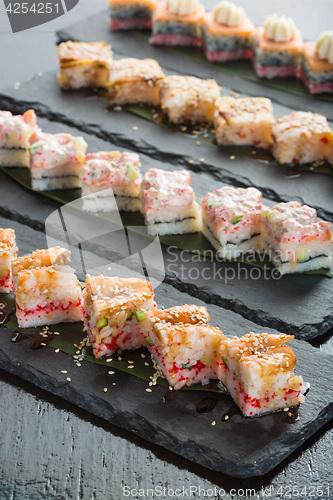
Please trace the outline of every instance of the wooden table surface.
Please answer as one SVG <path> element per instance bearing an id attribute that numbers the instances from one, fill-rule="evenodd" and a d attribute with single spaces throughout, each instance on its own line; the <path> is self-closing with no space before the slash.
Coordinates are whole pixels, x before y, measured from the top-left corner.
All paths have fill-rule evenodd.
<path id="1" fill-rule="evenodd" d="M 204 498 L 204 489 L 209 498 L 264 498 L 262 487 L 270 498 L 333 498 L 332 466 L 333 462 L 333 426 L 331 422 L 276 469 L 264 477 L 245 480 L 233 479 L 222 474 L 207 470 L 130 434 L 8 373 L 0 371 L 0 418 L 1 426 L 0 449 L 1 458 L 0 473 L 0 499 L 75 499 L 118 500 L 126 497 L 124 487 L 134 488 L 133 495 L 126 498 L 144 498 L 143 490 L 165 487 L 167 491 L 159 495 L 160 490 L 146 492 L 146 498 L 188 498 L 189 488 L 202 488 L 191 498 Z M 54 45 L 55 39 L 54 31 L 105 8 L 106 0 L 81 0 L 78 6 L 65 16 L 40 28 L 13 35 L 4 14 L 4 5 L 0 4 L 0 64 L 7 71 L 1 71 L 0 91 L 18 81 L 28 80 L 34 73 L 55 67 Z M 0 216 L 8 219 L 8 227 L 13 219 L 22 224 L 22 230 L 29 231 L 24 225 L 26 219 L 35 220 L 38 212 L 36 224 L 42 224 L 45 219 L 55 208 L 56 204 L 25 192 L 0 171 Z M 307 31 L 309 37 L 329 28 L 329 16 L 325 16 L 331 0 L 322 0 L 316 4 L 316 16 L 312 18 L 306 8 L 299 26 Z M 257 19 L 273 11 L 292 15 L 298 12 L 300 3 L 309 8 L 310 3 L 297 0 L 283 1 L 254 1 L 250 4 L 257 7 L 256 12 Z M 171 491 L 178 488 L 186 490 L 180 496 Z M 324 349 L 328 352 L 332 352 L 330 341 Z M 319 485 L 323 487 L 324 495 L 320 495 Z M 250 3 L 243 0 L 241 4 L 249 7 Z M 329 484 L 331 493 L 326 495 Z"/>

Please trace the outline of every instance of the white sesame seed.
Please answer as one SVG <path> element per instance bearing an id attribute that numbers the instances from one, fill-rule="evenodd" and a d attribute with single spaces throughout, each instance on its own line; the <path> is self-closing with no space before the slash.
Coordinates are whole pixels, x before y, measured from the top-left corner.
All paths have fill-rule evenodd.
<path id="1" fill-rule="evenodd" d="M 71 382 L 71 378 L 69 376 L 68 378 L 67 376 L 66 381 Z"/>
<path id="2" fill-rule="evenodd" d="M 137 131 L 138 129 L 138 127 L 137 126 L 133 126 L 132 129 L 133 131 Z"/>
<path id="3" fill-rule="evenodd" d="M 55 348 L 55 353 L 59 353 L 60 349 L 58 347 L 56 350 Z"/>
<path id="4" fill-rule="evenodd" d="M 107 392 L 107 388 L 105 388 L 103 389 L 105 393 Z"/>
<path id="5" fill-rule="evenodd" d="M 126 367 L 129 369 L 133 369 L 134 367 L 134 365 L 130 365 Z"/>
<path id="6" fill-rule="evenodd" d="M 105 361 L 108 363 L 112 361 L 112 360 L 113 359 L 109 358 Z"/>
<path id="7" fill-rule="evenodd" d="M 216 424 L 216 421 L 212 421 L 211 424 L 213 426 L 217 425 Z"/>
<path id="8" fill-rule="evenodd" d="M 235 157 L 233 154 L 231 157 L 230 155 L 230 160 L 234 160 L 235 158 Z"/>
<path id="9" fill-rule="evenodd" d="M 147 362 L 144 363 L 145 366 L 149 366 L 149 363 Z"/>
<path id="10" fill-rule="evenodd" d="M 288 416 L 291 417 L 292 417 L 292 413 L 290 412 L 288 412 Z"/>
<path id="11" fill-rule="evenodd" d="M 62 374 L 66 374 L 67 372 L 67 370 L 62 370 L 61 372 Z"/>
<path id="12" fill-rule="evenodd" d="M 152 389 L 150 388 L 146 388 L 146 392 L 147 392 L 151 393 L 152 391 Z"/>

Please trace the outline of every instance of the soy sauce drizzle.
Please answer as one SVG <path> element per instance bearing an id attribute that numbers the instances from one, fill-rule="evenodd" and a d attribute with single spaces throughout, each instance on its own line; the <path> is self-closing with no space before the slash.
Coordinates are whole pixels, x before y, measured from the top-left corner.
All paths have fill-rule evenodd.
<path id="1" fill-rule="evenodd" d="M 11 342 L 20 342 L 27 339 L 28 337 L 25 335 L 24 335 L 19 332 L 13 332 L 11 336 Z"/>
<path id="2" fill-rule="evenodd" d="M 202 414 L 208 413 L 214 409 L 216 405 L 218 400 L 215 398 L 205 398 L 196 405 L 196 409 L 197 413 Z"/>
<path id="3" fill-rule="evenodd" d="M 48 330 L 47 334 L 43 334 L 39 331 L 35 333 L 27 332 L 28 333 L 17 332 L 13 332 L 11 335 L 11 342 L 17 343 L 28 339 L 31 341 L 30 346 L 31 349 L 37 349 L 43 347 L 52 341 L 54 334 Z"/>
<path id="4" fill-rule="evenodd" d="M 225 422 L 231 419 L 234 415 L 238 414 L 242 414 L 241 413 L 239 409 L 236 405 L 233 405 L 222 415 L 221 420 L 223 422 Z"/>
<path id="5" fill-rule="evenodd" d="M 13 308 L 8 310 L 0 310 L 0 325 L 3 325 L 14 311 L 15 311 L 15 308 Z"/>
<path id="6" fill-rule="evenodd" d="M 163 397 L 163 403 L 168 404 L 169 404 L 176 399 L 177 395 L 177 391 L 173 391 L 167 390 Z"/>
<path id="7" fill-rule="evenodd" d="M 293 407 L 295 408 L 290 408 L 285 419 L 284 418 L 284 423 L 291 424 L 293 424 L 299 421 L 299 407 Z"/>

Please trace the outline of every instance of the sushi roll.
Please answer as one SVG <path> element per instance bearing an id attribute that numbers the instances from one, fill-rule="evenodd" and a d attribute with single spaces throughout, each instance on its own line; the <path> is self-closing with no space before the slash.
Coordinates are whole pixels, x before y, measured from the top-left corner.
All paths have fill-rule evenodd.
<path id="1" fill-rule="evenodd" d="M 149 326 L 148 314 L 157 306 L 154 300 L 154 293 L 150 283 L 146 280 L 134 278 L 102 277 L 104 276 L 91 277 L 87 274 L 86 287 L 83 293 L 84 325 L 92 344 L 93 351 L 96 358 L 111 354 L 115 351 L 130 350 L 140 348 L 145 344 L 144 334 Z"/>
<path id="2" fill-rule="evenodd" d="M 108 80 L 110 67 L 112 60 L 112 51 L 109 45 L 102 42 L 82 42 L 68 41 L 59 44 L 57 48 L 57 53 L 59 61 L 60 72 L 57 77 L 59 86 L 66 89 L 76 89 L 84 87 L 104 87 L 108 86 Z"/>
<path id="3" fill-rule="evenodd" d="M 209 79 L 205 80 L 190 76 L 178 76 L 167 76 L 161 83 L 161 107 L 172 123 L 181 124 L 198 124 L 196 123 L 212 124 L 214 120 L 215 104 L 220 95 L 220 88 L 215 80 Z"/>
<path id="4" fill-rule="evenodd" d="M 217 251 L 217 255 L 222 258 L 232 259 L 249 252 L 260 251 L 261 247 L 261 203 L 262 193 L 258 190 L 254 188 L 235 188 L 231 186 L 226 186 L 204 196 L 201 201 L 201 209 L 203 225 L 202 232 L 214 247 Z"/>
<path id="5" fill-rule="evenodd" d="M 18 273 L 18 280 L 15 298 L 16 300 L 16 314 L 19 328 L 24 328 L 68 322 L 73 322 L 82 321 L 83 317 L 82 306 L 82 296 L 80 283 L 74 273 L 73 269 L 67 266 L 49 266 L 32 269 L 23 270 Z"/>
<path id="6" fill-rule="evenodd" d="M 201 231 L 201 220 L 199 207 L 195 200 L 194 192 L 191 186 L 191 174 L 185 170 L 168 172 L 163 170 L 152 168 L 143 175 L 141 195 L 144 215 L 149 234 L 158 234 L 162 235 L 169 234 L 179 234 L 196 232 Z"/>
<path id="7" fill-rule="evenodd" d="M 309 90 L 311 94 L 333 93 L 333 31 L 327 31 L 321 34 L 317 42 L 305 42 L 303 46 L 303 54 L 301 78 L 303 82 Z"/>
<path id="8" fill-rule="evenodd" d="M 226 355 L 222 355 L 227 371 L 227 388 L 235 402 L 245 416 L 251 417 L 273 412 L 298 405 L 305 400 L 303 394 L 309 386 L 303 382 L 303 377 L 294 375 L 294 370 L 296 362 L 296 357 L 292 349 L 284 344 L 289 342 L 295 337 L 288 335 L 257 334 L 252 332 L 242 337 L 235 337 L 227 342 Z"/>
<path id="9" fill-rule="evenodd" d="M 324 116 L 310 112 L 296 112 L 296 111 L 279 119 L 272 125 L 271 129 L 274 144 L 272 150 L 273 155 L 280 164 L 286 164 L 293 165 L 310 163 L 329 158 L 330 148 L 333 143 L 333 132 Z"/>
<path id="10" fill-rule="evenodd" d="M 153 17 L 151 43 L 156 45 L 179 46 L 201 46 L 202 41 L 201 32 L 201 24 L 205 9 L 203 5 L 197 0 L 167 0 L 167 1 L 158 1 Z"/>
<path id="11" fill-rule="evenodd" d="M 145 338 L 150 352 L 161 369 L 169 384 L 176 390 L 197 383 L 204 385 L 208 384 L 210 379 L 217 379 L 215 365 L 217 358 L 217 353 L 221 351 L 221 344 L 225 344 L 226 338 L 220 330 L 204 323 L 200 320 L 196 323 L 168 322 L 166 320 L 154 322 L 149 337 Z"/>
<path id="12" fill-rule="evenodd" d="M 217 101 L 214 124 L 216 140 L 219 145 L 251 145 L 262 148 L 268 149 L 272 147 L 273 143 L 271 131 L 271 126 L 274 122 L 273 108 L 270 100 L 262 97 L 247 97 L 241 98 L 223 97 Z"/>
<path id="13" fill-rule="evenodd" d="M 121 105 L 135 103 L 142 103 L 152 105 L 160 105 L 160 95 L 159 84 L 165 75 L 158 62 L 153 59 L 145 59 L 125 58 L 113 62 L 110 71 L 108 95 L 108 99 L 112 105 Z"/>
<path id="14" fill-rule="evenodd" d="M 18 279 L 18 273 L 24 270 L 32 269 L 42 267 L 46 267 L 54 265 L 66 265 L 70 260 L 70 251 L 64 248 L 58 246 L 47 249 L 37 250 L 28 255 L 16 258 L 12 262 L 13 286 L 13 291 L 15 292 L 17 287 Z"/>
<path id="15" fill-rule="evenodd" d="M 12 113 L 8 111 L 0 111 L 0 166 L 11 167 L 29 167 L 29 139 L 37 129 L 37 119 L 34 110 L 30 109 L 22 115 L 12 115 Z"/>
<path id="16" fill-rule="evenodd" d="M 140 157 L 135 153 L 113 151 L 111 152 L 100 152 L 87 155 L 86 160 L 79 173 L 80 174 L 83 202 L 83 209 L 90 212 L 96 212 L 101 211 L 108 212 L 116 209 L 128 211 L 140 211 L 141 207 L 140 193 L 142 177 L 140 173 Z M 112 187 L 113 195 L 109 194 Z"/>
<path id="17" fill-rule="evenodd" d="M 13 229 L 0 229 L 0 293 L 8 293 L 12 290 L 13 286 L 12 271 L 12 260 L 16 257 L 18 249 L 16 244 L 15 233 Z"/>
<path id="18" fill-rule="evenodd" d="M 296 27 L 292 19 L 282 16 L 280 17 L 275 14 L 267 18 L 264 27 L 258 27 L 255 32 L 253 65 L 256 73 L 259 78 L 264 78 L 269 79 L 285 77 L 298 77 L 300 73 L 300 69 L 303 45 L 303 39 L 301 33 Z"/>
<path id="19" fill-rule="evenodd" d="M 262 214 L 263 223 L 262 230 L 262 245 L 271 255 L 271 259 L 281 274 L 311 271 L 324 268 L 329 269 L 332 264 L 332 231 L 329 222 L 323 221 L 318 221 L 317 214 L 315 209 L 294 201 L 286 203 L 280 203 L 270 208 L 264 208 Z"/>
<path id="20" fill-rule="evenodd" d="M 110 26 L 111 30 L 132 30 L 151 29 L 152 25 L 152 16 L 156 6 L 156 0 L 109 0 Z"/>
<path id="21" fill-rule="evenodd" d="M 80 166 L 84 163 L 87 144 L 82 137 L 74 137 L 70 134 L 64 133 L 55 134 L 41 133 L 35 133 L 30 140 L 30 167 L 32 188 L 37 191 L 46 191 L 60 189 L 70 189 L 80 187 L 80 183 L 79 174 Z"/>
<path id="22" fill-rule="evenodd" d="M 202 39 L 203 49 L 208 60 L 213 63 L 244 59 L 251 59 L 253 55 L 253 43 L 255 27 L 246 15 L 242 7 L 239 7 L 229 1 L 224 1 L 216 5 L 213 12 L 205 13 L 203 17 L 202 30 Z"/>

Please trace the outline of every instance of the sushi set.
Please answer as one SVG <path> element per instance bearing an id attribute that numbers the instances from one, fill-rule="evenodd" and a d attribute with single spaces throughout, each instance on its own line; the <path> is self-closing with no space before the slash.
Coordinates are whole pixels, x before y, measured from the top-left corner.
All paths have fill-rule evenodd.
<path id="1" fill-rule="evenodd" d="M 317 41 L 303 42 L 302 34 L 291 18 L 274 14 L 267 18 L 263 27 L 255 27 L 242 8 L 231 2 L 225 0 L 216 5 L 213 12 L 205 12 L 205 7 L 197 0 L 169 0 L 165 1 L 139 0 L 135 2 L 123 0 L 109 0 L 110 26 L 111 30 L 132 30 L 151 29 L 152 34 L 150 40 L 152 44 L 164 46 L 178 46 L 201 47 L 208 61 L 215 63 L 244 59 L 252 60 L 255 73 L 260 78 L 272 79 L 290 77 L 300 78 L 311 94 L 333 93 L 333 31 L 322 32 Z"/>
<path id="2" fill-rule="evenodd" d="M 284 279 L 292 278 L 290 292 L 271 280 L 264 292 L 253 293 L 254 281 L 228 284 L 215 280 L 205 284 L 180 282 L 169 276 L 156 290 L 144 279 L 88 274 L 84 285 L 70 266 L 71 251 L 60 246 L 35 251 L 22 244 L 19 258 L 14 230 L 2 222 L 0 253 L 0 288 L 4 325 L 12 332 L 12 344 L 0 346 L 0 366 L 26 378 L 100 416 L 203 465 L 238 477 L 265 474 L 331 418 L 330 387 L 324 404 L 320 389 L 331 376 L 328 359 L 309 344 L 294 339 L 291 315 L 297 315 L 295 337 L 312 338 L 328 331 L 331 324 L 322 294 L 329 293 L 331 281 L 322 276 L 306 276 L 306 272 L 329 270 L 332 263 L 331 211 L 324 194 L 320 202 L 315 190 L 323 182 L 318 174 L 308 195 L 278 197 L 279 187 L 257 182 L 250 184 L 240 158 L 226 166 L 229 146 L 251 147 L 254 165 L 257 148 L 266 149 L 281 166 L 314 165 L 324 160 L 333 165 L 333 132 L 323 114 L 297 109 L 275 119 L 270 98 L 220 94 L 220 87 L 214 79 L 165 73 L 155 59 L 114 58 L 109 46 L 103 42 L 67 42 L 60 43 L 58 50 L 60 69 L 58 81 L 61 90 L 48 103 L 45 96 L 55 73 L 39 80 L 40 95 L 35 99 L 36 81 L 26 86 L 20 101 L 10 92 L 1 96 L 2 108 L 12 110 L 0 112 L 0 163 L 11 178 L 24 176 L 32 190 L 63 202 L 82 198 L 82 210 L 88 214 L 120 212 L 129 225 L 139 214 L 151 236 L 174 239 L 197 242 L 197 234 L 211 244 L 217 259 L 233 261 L 249 254 L 264 255 Z M 222 62 L 232 58 L 254 58 L 257 75 L 264 66 L 266 79 L 281 76 L 270 66 L 257 45 L 260 34 L 241 10 L 225 2 L 206 15 L 197 2 L 167 2 L 158 14 L 155 2 L 110 2 L 112 30 L 151 29 L 153 17 L 152 43 L 202 46 L 208 59 Z M 217 147 L 210 164 L 202 160 L 202 168 L 187 159 L 187 145 L 192 154 L 196 145 L 181 133 L 184 126 L 202 127 L 207 131 L 213 126 Z M 129 125 L 125 105 L 151 106 L 179 128 L 176 134 L 162 142 L 163 130 L 136 119 Z M 270 18 L 262 29 L 273 34 L 289 31 L 299 40 L 300 33 L 289 20 Z M 195 395 L 206 388 L 213 397 L 212 411 L 202 416 Z M 18 343 L 17 338 L 39 337 L 39 346 L 50 342 L 50 348 L 30 353 L 26 342 Z M 102 88 L 114 111 L 108 124 L 95 87 Z M 279 295 L 286 297 L 295 294 L 295 306 L 278 318 L 287 300 L 273 303 Z M 192 3 L 205 18 L 193 18 L 184 29 L 177 17 L 192 19 Z M 327 54 L 327 37 L 316 44 L 316 57 Z M 101 367 L 116 368 L 111 389 Z M 224 159 L 214 176 L 214 155 L 221 153 Z M 298 59 L 286 66 L 304 65 L 302 42 Z M 312 309 L 304 307 L 305 296 L 313 298 Z M 215 384 L 225 388 L 214 401 Z M 139 376 L 141 362 L 150 376 Z M 80 106 L 84 89 L 88 90 L 85 106 Z M 322 372 L 314 374 L 312 367 L 321 363 Z M 230 426 L 228 432 L 221 432 L 221 421 Z M 252 33 L 248 38 L 242 25 L 243 21 Z M 228 442 L 227 433 L 242 440 Z M 248 302 L 241 312 L 242 300 L 246 293 Z M 275 322 L 263 317 L 268 309 Z M 263 301 L 255 315 L 250 311 Z M 7 310 L 13 302 L 16 314 Z M 301 282 L 304 294 L 296 292 Z M 14 229 L 21 240 L 20 228 Z"/>

